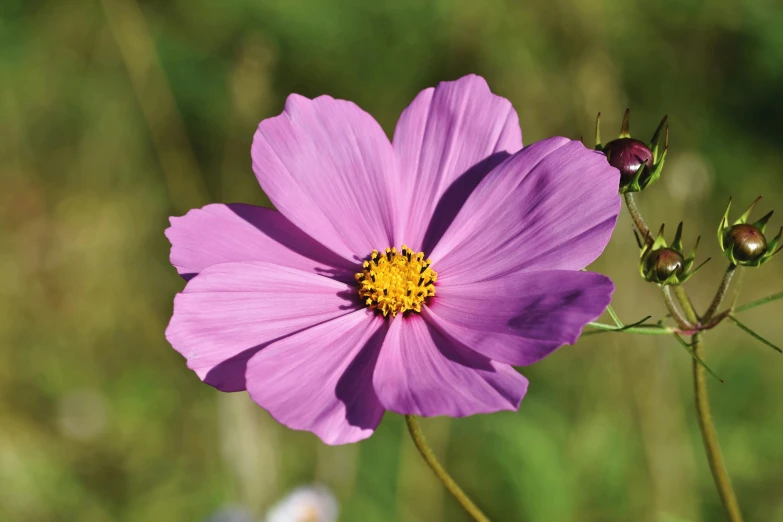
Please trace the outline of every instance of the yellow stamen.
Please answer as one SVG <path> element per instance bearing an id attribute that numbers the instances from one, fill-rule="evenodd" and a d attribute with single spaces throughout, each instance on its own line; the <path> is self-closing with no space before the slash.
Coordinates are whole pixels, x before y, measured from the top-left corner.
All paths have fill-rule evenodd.
<path id="1" fill-rule="evenodd" d="M 435 295 L 435 284 L 437 273 L 432 270 L 430 258 L 425 260 L 423 252 L 414 253 L 403 244 L 401 250 L 397 251 L 396 247 L 387 248 L 382 253 L 374 249 L 369 260 L 363 263 L 364 270 L 354 276 L 359 284 L 359 295 L 369 308 L 380 311 L 384 316 L 390 314 L 394 317 L 399 313 L 411 310 L 419 312 L 426 298 Z"/>

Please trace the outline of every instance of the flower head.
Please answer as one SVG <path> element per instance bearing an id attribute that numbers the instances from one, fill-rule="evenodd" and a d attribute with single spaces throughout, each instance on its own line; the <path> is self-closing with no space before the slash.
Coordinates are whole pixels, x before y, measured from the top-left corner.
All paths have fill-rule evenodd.
<path id="1" fill-rule="evenodd" d="M 311 100 L 291 94 L 281 115 L 260 122 L 251 150 L 253 168 L 261 186 L 277 210 L 243 205 L 209 205 L 172 220 L 167 235 L 172 244 L 171 262 L 189 282 L 177 297 L 166 337 L 201 379 L 223 391 L 248 390 L 250 397 L 287 427 L 311 431 L 330 444 L 353 442 L 370 436 L 386 410 L 402 414 L 463 416 L 518 408 L 528 381 L 511 366 L 529 365 L 577 339 L 583 326 L 600 315 L 609 302 L 614 284 L 604 275 L 580 271 L 600 255 L 611 236 L 620 207 L 619 175 L 602 154 L 565 138 L 552 138 L 523 148 L 517 115 L 508 101 L 492 94 L 483 78 L 469 76 L 422 91 L 400 117 L 391 143 L 374 119 L 352 103 L 323 96 Z"/>

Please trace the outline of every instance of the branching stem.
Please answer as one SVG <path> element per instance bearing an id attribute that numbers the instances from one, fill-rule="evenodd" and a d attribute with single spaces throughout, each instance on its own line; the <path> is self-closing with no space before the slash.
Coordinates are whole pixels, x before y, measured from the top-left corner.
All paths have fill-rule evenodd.
<path id="1" fill-rule="evenodd" d="M 673 285 L 670 290 L 664 287 L 662 292 L 668 308 L 676 322 L 685 330 L 690 325 L 696 329 L 691 338 L 692 351 L 694 356 L 692 360 L 692 371 L 694 382 L 694 393 L 697 415 L 707 458 L 714 481 L 725 510 L 731 522 L 742 522 L 742 515 L 723 458 L 710 410 L 705 366 L 703 362 L 704 356 L 703 334 L 701 330 L 701 321 L 685 289 L 680 285 Z M 635 224 L 645 241 L 650 239 L 649 230 L 635 203 L 631 192 L 624 195 L 627 208 Z M 730 267 L 710 307 L 702 318 L 708 324 L 724 297 L 730 283 L 734 269 Z"/>

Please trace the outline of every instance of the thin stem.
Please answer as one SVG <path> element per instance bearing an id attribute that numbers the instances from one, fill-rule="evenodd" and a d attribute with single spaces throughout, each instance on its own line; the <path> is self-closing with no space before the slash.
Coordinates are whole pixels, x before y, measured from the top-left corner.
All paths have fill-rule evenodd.
<path id="1" fill-rule="evenodd" d="M 783 298 L 783 292 L 779 292 L 770 296 L 748 303 L 739 307 L 735 311 L 735 313 L 743 312 L 761 305 Z"/>
<path id="2" fill-rule="evenodd" d="M 650 231 L 640 213 L 637 207 L 632 193 L 629 192 L 624 194 L 624 197 L 627 208 L 638 230 L 642 237 L 642 240 L 646 242 L 649 235 L 650 235 Z"/>
<path id="3" fill-rule="evenodd" d="M 723 383 L 724 381 L 704 363 L 702 359 L 694 352 L 693 347 L 689 344 L 677 334 L 675 332 L 674 336 L 679 343 L 686 349 L 692 357 L 694 361 L 700 365 L 709 373 L 720 382 Z"/>
<path id="4" fill-rule="evenodd" d="M 730 262 L 723 279 L 708 309 L 701 319 L 705 322 L 708 322 L 712 317 L 720 306 L 725 296 L 726 295 L 734 274 L 738 266 Z"/>
<path id="5" fill-rule="evenodd" d="M 680 304 L 687 320 L 691 323 L 697 326 L 699 325 L 699 319 L 694 306 L 690 298 L 682 285 L 672 286 L 672 291 L 677 300 Z"/>
<path id="6" fill-rule="evenodd" d="M 625 333 L 649 335 L 671 335 L 677 331 L 666 327 L 660 327 L 656 325 L 641 325 L 636 327 L 632 326 L 620 327 L 616 327 L 599 323 L 591 322 L 586 325 L 596 328 L 596 330 L 582 333 L 583 336 L 612 332 L 619 333 Z"/>
<path id="7" fill-rule="evenodd" d="M 742 522 L 742 515 L 726 468 L 713 422 L 709 404 L 705 368 L 694 359 L 692 366 L 694 381 L 694 392 L 698 419 L 707 456 L 712 474 L 723 505 L 731 522 Z M 693 338 L 693 352 L 698 357 L 703 358 L 703 346 L 701 335 L 697 333 Z"/>
<path id="8" fill-rule="evenodd" d="M 722 454 L 713 422 L 709 404 L 705 366 L 699 362 L 704 360 L 704 348 L 701 333 L 697 333 L 692 336 L 692 346 L 694 357 L 692 364 L 692 370 L 694 381 L 694 394 L 698 419 L 706 454 L 712 475 L 724 508 L 728 515 L 731 522 L 742 522 L 742 517 L 736 497 L 732 487 Z M 679 286 L 675 286 L 675 295 L 687 319 L 698 324 L 698 316 L 690 300 L 684 290 Z"/>
<path id="9" fill-rule="evenodd" d="M 661 288 L 664 301 L 672 317 L 677 323 L 682 330 L 691 330 L 695 327 L 696 323 L 691 321 L 683 315 L 683 313 L 678 309 L 671 292 L 672 287 L 668 285 Z M 675 292 L 680 288 L 678 284 L 674 286 Z"/>
<path id="10" fill-rule="evenodd" d="M 740 270 L 737 279 L 735 280 L 734 289 L 732 300 L 729 310 L 733 312 L 737 307 L 737 303 L 739 298 L 740 292 L 743 276 L 745 272 L 744 270 Z"/>
<path id="11" fill-rule="evenodd" d="M 464 510 L 477 522 L 489 522 L 489 520 L 471 500 L 460 487 L 443 468 L 426 442 L 424 435 L 418 422 L 414 415 L 405 415 L 406 422 L 412 439 L 417 448 L 425 461 L 445 487 L 459 503 Z"/>
<path id="12" fill-rule="evenodd" d="M 738 319 L 732 315 L 728 313 L 728 318 L 733 322 L 741 329 L 757 340 L 770 347 L 779 353 L 783 353 L 783 350 L 764 338 L 742 323 Z"/>
<path id="13" fill-rule="evenodd" d="M 608 306 L 607 304 L 607 312 L 608 312 L 610 316 L 618 327 L 623 327 L 624 325 L 617 314 L 614 310 L 610 303 Z"/>

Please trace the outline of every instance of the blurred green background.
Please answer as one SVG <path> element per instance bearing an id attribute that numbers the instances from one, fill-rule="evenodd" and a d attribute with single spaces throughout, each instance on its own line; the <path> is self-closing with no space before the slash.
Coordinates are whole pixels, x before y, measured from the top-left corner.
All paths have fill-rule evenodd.
<path id="1" fill-rule="evenodd" d="M 355 445 L 328 448 L 312 435 L 283 429 L 243 394 L 222 394 L 201 383 L 163 338 L 174 295 L 185 285 L 168 263 L 167 218 L 211 201 L 268 204 L 250 169 L 249 146 L 258 121 L 280 112 L 287 93 L 328 94 L 356 101 L 391 133 L 399 113 L 420 89 L 472 72 L 485 76 L 494 92 L 510 99 L 518 111 L 526 144 L 557 133 L 592 142 L 595 113 L 602 110 L 604 140 L 618 131 L 625 106 L 632 106 L 632 132 L 647 140 L 664 113 L 670 115 L 671 147 L 662 179 L 638 199 L 652 226 L 686 221 L 686 247 L 702 234 L 701 258 L 715 258 L 689 284 L 698 306 L 708 303 L 725 267 L 714 234 L 729 194 L 741 208 L 763 193 L 759 214 L 783 205 L 783 10 L 778 2 L 601 0 L 443 1 L 279 0 L 275 1 L 3 0 L 0 21 L 0 521 L 202 521 L 226 506 L 245 506 L 260 518 L 271 504 L 297 485 L 320 482 L 337 494 L 343 521 L 466 521 L 419 459 L 398 416 L 388 414 L 373 438 Z M 445 464 L 495 521 L 724 521 L 700 441 L 691 395 L 689 355 L 671 339 L 609 334 L 588 337 L 524 371 L 532 386 L 518 413 L 423 421 L 423 427 Z M 707 335 L 708 363 L 726 382 L 710 381 L 712 404 L 728 467 L 748 521 L 783 522 L 783 357 L 726 324 Z M 615 307 L 627 322 L 665 313 L 655 288 L 639 280 L 630 220 L 623 214 L 610 247 L 594 267 L 616 280 Z M 740 303 L 781 290 L 782 257 L 745 275 Z M 769 338 L 783 342 L 780 301 L 748 313 L 745 321 Z"/>

